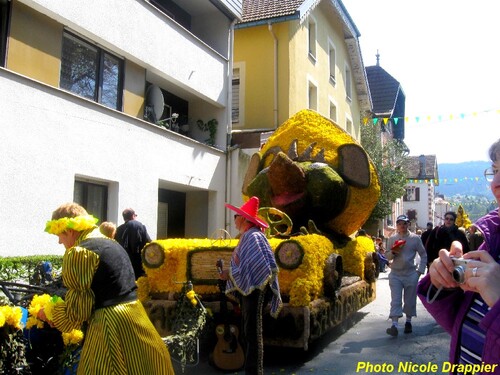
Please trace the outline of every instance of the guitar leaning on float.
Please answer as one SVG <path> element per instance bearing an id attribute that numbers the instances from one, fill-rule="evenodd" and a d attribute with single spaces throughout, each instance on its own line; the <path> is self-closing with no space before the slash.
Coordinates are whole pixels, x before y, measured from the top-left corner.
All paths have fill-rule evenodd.
<path id="1" fill-rule="evenodd" d="M 222 319 L 225 323 L 217 325 L 216 330 L 217 342 L 213 352 L 213 361 L 215 366 L 220 369 L 230 371 L 241 369 L 244 364 L 244 353 L 238 339 L 239 331 L 237 326 L 228 323 L 227 301 L 226 299 L 225 290 L 226 280 L 219 280 L 218 284 L 221 294 L 220 311 Z M 223 267 L 223 260 L 219 259 L 217 262 L 217 266 L 219 273 L 222 273 Z"/>

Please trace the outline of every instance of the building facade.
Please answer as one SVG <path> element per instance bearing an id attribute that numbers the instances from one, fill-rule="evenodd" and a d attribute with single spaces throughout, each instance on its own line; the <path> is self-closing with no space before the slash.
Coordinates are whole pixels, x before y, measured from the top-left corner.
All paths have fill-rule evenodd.
<path id="1" fill-rule="evenodd" d="M 410 219 L 412 223 L 412 230 L 421 229 L 425 230 L 427 222 L 431 222 L 435 225 L 439 224 L 436 220 L 437 211 L 435 191 L 435 187 L 439 185 L 437 160 L 435 155 L 421 155 L 419 156 L 410 156 L 408 166 L 408 181 L 405 187 L 406 191 L 403 200 L 403 208 L 404 212 Z"/>
<path id="2" fill-rule="evenodd" d="M 276 128 L 300 110 L 311 109 L 334 121 L 359 141 L 361 118 L 371 111 L 371 100 L 358 40 L 359 32 L 342 3 L 338 1 L 306 1 L 302 0 L 270 1 L 244 0 L 242 21 L 235 25 L 232 104 L 232 163 L 239 166 L 234 170 L 232 187 L 241 187 L 249 155 L 253 154 Z M 241 189 L 232 189 L 233 197 L 241 196 Z"/>
<path id="3" fill-rule="evenodd" d="M 62 246 L 43 230 L 53 210 L 63 202 L 78 201 L 102 221 L 122 222 L 121 211 L 127 207 L 133 207 L 153 238 L 178 237 L 206 237 L 227 223 L 224 203 L 228 198 L 226 150 L 231 123 L 230 114 L 233 25 L 241 16 L 242 2 L 235 0 L 217 0 L 202 2 L 195 0 L 131 0 L 87 1 L 14 0 L 0 2 L 1 65 L 0 70 L 0 127 L 4 135 L 0 168 L 0 207 L 10 226 L 0 236 L 0 256 L 62 253 Z M 210 134 L 198 125 L 216 124 L 216 134 Z"/>

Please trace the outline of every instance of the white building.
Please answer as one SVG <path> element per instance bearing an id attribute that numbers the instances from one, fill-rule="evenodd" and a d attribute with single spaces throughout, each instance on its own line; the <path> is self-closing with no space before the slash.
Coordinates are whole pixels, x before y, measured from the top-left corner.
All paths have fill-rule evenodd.
<path id="1" fill-rule="evenodd" d="M 422 155 L 418 156 L 409 156 L 408 179 L 405 187 L 406 192 L 403 198 L 403 212 L 410 218 L 412 225 L 411 230 L 415 231 L 418 229 L 425 229 L 427 222 L 431 222 L 436 226 L 435 217 L 436 213 L 435 198 L 435 186 L 439 184 L 437 160 L 435 155 Z"/>
<path id="2" fill-rule="evenodd" d="M 130 206 L 137 211 L 139 220 L 146 225 L 152 238 L 179 237 L 207 237 L 230 221 L 223 203 L 232 199 L 226 180 L 228 164 L 226 150 L 231 123 L 230 98 L 233 24 L 241 17 L 242 0 L 115 0 L 97 1 L 12 0 L 0 2 L 0 100 L 2 107 L 0 122 L 2 137 L 0 172 L 0 209 L 5 222 L 0 238 L 0 256 L 44 254 L 62 254 L 63 249 L 55 237 L 43 232 L 53 210 L 64 202 L 75 201 L 83 204 L 102 221 L 122 222 L 121 211 Z M 214 118 L 218 124 L 213 146 L 205 144 L 209 134 L 196 128 L 197 119 L 205 123 Z"/>
<path id="3" fill-rule="evenodd" d="M 457 211 L 452 209 L 452 207 L 450 203 L 444 199 L 444 197 L 439 196 L 435 198 L 435 213 L 434 224 L 435 226 L 439 226 L 444 224 L 444 219 L 446 212 L 453 211 Z"/>

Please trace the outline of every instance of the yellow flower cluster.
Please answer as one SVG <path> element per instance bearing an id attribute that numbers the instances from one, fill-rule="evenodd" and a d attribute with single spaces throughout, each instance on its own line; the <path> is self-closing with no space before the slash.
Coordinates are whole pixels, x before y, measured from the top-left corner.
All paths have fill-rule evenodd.
<path id="1" fill-rule="evenodd" d="M 364 279 L 364 261 L 367 254 L 374 252 L 374 244 L 372 239 L 366 236 L 359 236 L 351 241 L 349 241 L 345 247 L 333 250 L 334 252 L 339 254 L 342 256 L 343 266 L 344 271 L 356 276 L 358 276 Z"/>
<path id="2" fill-rule="evenodd" d="M 74 345 L 78 345 L 82 342 L 84 335 L 82 331 L 80 330 L 74 329 L 70 332 L 63 332 L 62 334 L 63 342 L 65 346 Z"/>
<path id="3" fill-rule="evenodd" d="M 138 299 L 143 303 L 150 299 L 150 293 L 151 289 L 149 283 L 149 278 L 145 276 L 141 276 L 136 280 Z"/>
<path id="4" fill-rule="evenodd" d="M 191 290 L 186 293 L 187 298 L 189 299 L 193 306 L 196 306 L 198 302 L 196 298 L 196 292 L 195 294 L 194 290 Z"/>
<path id="5" fill-rule="evenodd" d="M 369 238 L 360 236 L 350 242 L 343 248 L 334 248 L 333 244 L 327 237 L 316 234 L 307 235 L 294 237 L 288 240 L 275 238 L 268 239 L 274 252 L 283 241 L 295 242 L 304 250 L 304 256 L 300 265 L 294 269 L 280 268 L 278 275 L 281 293 L 290 297 L 290 306 L 308 306 L 311 301 L 321 296 L 323 292 L 324 266 L 327 258 L 333 253 L 341 254 L 345 271 L 364 278 L 364 261 L 367 253 L 374 251 L 373 241 Z M 146 277 L 141 277 L 137 282 L 140 301 L 147 301 L 150 293 L 167 292 L 181 292 L 183 283 L 188 277 L 188 253 L 200 249 L 213 249 L 213 250 L 233 248 L 238 244 L 236 239 L 220 245 L 209 239 L 168 239 L 154 241 L 165 250 L 165 261 L 159 268 L 146 268 Z M 195 291 L 188 292 L 187 296 L 194 305 L 195 294 L 214 294 L 219 293 L 218 287 L 214 285 L 194 285 Z"/>
<path id="6" fill-rule="evenodd" d="M 150 291 L 154 293 L 159 292 L 181 292 L 183 283 L 188 280 L 188 253 L 200 249 L 214 250 L 232 248 L 236 247 L 238 240 L 216 241 L 212 239 L 167 239 L 154 241 L 165 250 L 165 259 L 162 265 L 156 268 L 149 268 L 145 266 L 146 275 L 148 279 L 150 287 Z M 214 294 L 219 292 L 217 285 L 195 285 L 194 288 L 198 294 Z M 215 271 L 215 258 L 213 267 Z"/>
<path id="7" fill-rule="evenodd" d="M 6 325 L 10 326 L 16 329 L 22 329 L 21 319 L 22 321 L 22 311 L 21 307 L 13 307 L 5 305 L 0 307 L 0 328 Z"/>
<path id="8" fill-rule="evenodd" d="M 312 156 L 314 157 L 320 150 L 324 148 L 324 156 L 327 163 L 338 171 L 340 162 L 338 152 L 339 147 L 346 144 L 358 144 L 356 140 L 344 130 L 332 121 L 311 110 L 302 110 L 283 123 L 272 135 L 260 151 L 261 156 L 271 148 L 277 146 L 286 152 L 294 140 L 298 140 L 297 150 L 300 155 L 310 144 L 316 143 Z M 377 174 L 373 164 L 370 160 L 371 185 L 367 188 L 357 188 L 350 185 L 350 193 L 346 207 L 340 215 L 327 223 L 328 227 L 333 229 L 337 232 L 349 235 L 353 233 L 365 223 L 376 204 L 380 195 L 380 187 Z M 267 159 L 265 167 L 272 161 Z"/>
<path id="9" fill-rule="evenodd" d="M 82 231 L 93 228 L 99 220 L 91 215 L 80 215 L 82 216 L 70 217 L 64 217 L 59 219 L 47 221 L 45 231 L 51 234 L 58 235 L 64 232 L 69 229 L 72 229 L 76 231 Z"/>
<path id="10" fill-rule="evenodd" d="M 56 295 L 52 296 L 48 294 L 43 294 L 41 295 L 35 295 L 32 300 L 28 308 L 29 315 L 26 327 L 28 329 L 35 327 L 43 330 L 45 322 L 37 318 L 37 316 L 41 309 L 43 309 L 46 317 L 51 322 L 53 317 L 52 313 L 55 307 L 60 304 L 64 303 L 61 297 Z M 82 342 L 84 334 L 81 330 L 74 329 L 70 332 L 62 332 L 63 341 L 65 346 L 74 345 L 78 345 Z"/>
<path id="11" fill-rule="evenodd" d="M 35 326 L 40 329 L 44 327 L 44 321 L 38 319 L 38 315 L 39 311 L 43 308 L 45 315 L 49 321 L 52 321 L 52 313 L 55 306 L 63 303 L 63 300 L 58 296 L 51 296 L 47 294 L 40 295 L 35 295 L 32 300 L 28 308 L 29 316 L 27 321 L 26 328 L 29 329 Z"/>
<path id="12" fill-rule="evenodd" d="M 278 275 L 281 293 L 290 295 L 290 306 L 308 306 L 311 301 L 322 295 L 323 291 L 324 266 L 327 258 L 333 251 L 333 245 L 331 241 L 323 235 L 312 234 L 311 235 L 299 236 L 287 241 L 295 241 L 304 250 L 304 256 L 300 265 L 294 269 L 287 269 L 281 268 Z M 273 238 L 269 240 L 274 251 L 283 240 Z"/>

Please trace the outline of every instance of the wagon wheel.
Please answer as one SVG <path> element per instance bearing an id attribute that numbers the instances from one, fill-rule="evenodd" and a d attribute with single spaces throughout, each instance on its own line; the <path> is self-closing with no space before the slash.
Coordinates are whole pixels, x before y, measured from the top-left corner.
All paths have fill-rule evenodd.
<path id="1" fill-rule="evenodd" d="M 293 225 L 292 221 L 288 215 L 284 212 L 277 209 L 273 207 L 264 207 L 259 209 L 258 214 L 269 224 L 269 228 L 266 229 L 266 236 L 287 236 L 291 233 Z"/>

